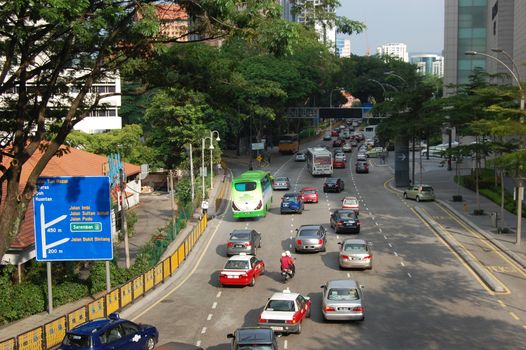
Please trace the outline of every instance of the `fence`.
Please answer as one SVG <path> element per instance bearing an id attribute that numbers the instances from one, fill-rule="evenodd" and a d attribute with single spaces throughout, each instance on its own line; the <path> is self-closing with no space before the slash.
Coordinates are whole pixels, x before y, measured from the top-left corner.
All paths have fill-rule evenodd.
<path id="1" fill-rule="evenodd" d="M 150 270 L 107 293 L 103 296 L 78 309 L 71 312 L 41 326 L 12 338 L 0 341 L 0 350 L 44 350 L 51 349 L 60 344 L 67 331 L 86 322 L 99 318 L 107 317 L 111 313 L 121 310 L 143 296 L 170 277 L 187 257 L 206 228 L 208 219 L 204 216 L 183 241 L 173 254 L 159 263 Z"/>

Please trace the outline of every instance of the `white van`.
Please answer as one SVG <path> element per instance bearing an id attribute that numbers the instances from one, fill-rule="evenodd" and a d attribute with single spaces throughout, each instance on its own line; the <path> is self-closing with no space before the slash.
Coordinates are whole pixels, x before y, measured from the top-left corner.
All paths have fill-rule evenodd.
<path id="1" fill-rule="evenodd" d="M 363 132 L 364 138 L 374 140 L 376 136 L 376 131 L 377 125 L 370 125 L 366 126 Z"/>

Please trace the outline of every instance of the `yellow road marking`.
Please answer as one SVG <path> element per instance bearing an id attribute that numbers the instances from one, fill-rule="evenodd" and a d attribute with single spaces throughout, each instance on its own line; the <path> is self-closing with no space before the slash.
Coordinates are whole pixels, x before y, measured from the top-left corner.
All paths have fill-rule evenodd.
<path id="1" fill-rule="evenodd" d="M 384 184 L 383 185 L 386 190 L 397 195 L 399 195 L 399 192 L 396 191 L 390 188 L 387 184 L 395 178 L 392 177 L 388 179 L 384 182 Z"/>
<path id="2" fill-rule="evenodd" d="M 481 279 L 472 269 L 449 245 L 439 234 L 435 232 L 421 216 L 412 208 L 411 209 L 416 217 L 420 219 L 429 230 L 440 240 L 443 244 L 457 259 L 466 269 L 466 270 L 470 272 L 479 283 L 490 295 L 494 296 L 495 294 Z"/>
<path id="3" fill-rule="evenodd" d="M 132 321 L 135 321 L 143 315 L 150 311 L 153 308 L 184 285 L 184 284 L 195 272 L 199 266 L 212 241 L 220 226 L 224 219 L 222 219 L 212 234 L 209 240 L 191 271 L 184 277 L 180 283 L 176 285 L 173 289 L 162 295 L 158 300 L 148 307 L 143 311 L 132 319 Z"/>
<path id="4" fill-rule="evenodd" d="M 507 256 L 498 249 L 492 244 L 483 236 L 475 230 L 465 224 L 461 221 L 457 219 L 457 218 L 454 214 L 450 212 L 450 210 L 439 205 L 439 204 L 435 203 L 440 209 L 448 214 L 448 216 L 458 223 L 469 232 L 471 233 L 473 238 L 477 238 L 483 242 L 486 246 L 498 255 L 504 260 L 511 266 L 521 275 L 526 278 L 526 273 L 521 266 Z"/>
<path id="5" fill-rule="evenodd" d="M 498 300 L 498 303 L 504 308 L 508 307 L 507 306 L 502 300 Z"/>
<path id="6" fill-rule="evenodd" d="M 526 330 L 526 325 L 521 326 Z"/>
<path id="7" fill-rule="evenodd" d="M 518 321 L 519 320 L 521 319 L 513 312 L 509 312 L 509 313 L 514 319 Z"/>

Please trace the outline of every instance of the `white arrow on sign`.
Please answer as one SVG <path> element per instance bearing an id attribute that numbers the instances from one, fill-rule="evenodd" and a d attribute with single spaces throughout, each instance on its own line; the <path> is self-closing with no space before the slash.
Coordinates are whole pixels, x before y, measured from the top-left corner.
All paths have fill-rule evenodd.
<path id="1" fill-rule="evenodd" d="M 406 153 L 401 153 L 398 157 L 399 159 L 403 161 L 404 160 L 407 158 L 405 154 Z"/>
<path id="2" fill-rule="evenodd" d="M 65 238 L 54 242 L 47 245 L 46 236 L 46 229 L 62 221 L 67 218 L 67 215 L 63 215 L 47 223 L 45 219 L 45 209 L 43 203 L 40 206 L 40 216 L 41 232 L 42 252 L 42 256 L 44 259 L 47 258 L 47 249 L 49 249 L 67 242 L 71 239 Z"/>

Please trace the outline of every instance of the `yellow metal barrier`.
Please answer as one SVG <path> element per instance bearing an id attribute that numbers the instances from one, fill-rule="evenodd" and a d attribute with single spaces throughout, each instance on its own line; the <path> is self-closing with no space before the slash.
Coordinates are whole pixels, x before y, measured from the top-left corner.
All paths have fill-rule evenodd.
<path id="1" fill-rule="evenodd" d="M 0 350 L 15 350 L 15 338 L 13 338 L 0 342 Z"/>
<path id="2" fill-rule="evenodd" d="M 152 288 L 153 288 L 154 284 L 154 269 L 151 269 L 144 274 L 145 282 L 144 292 L 146 292 Z"/>
<path id="3" fill-rule="evenodd" d="M 178 259 L 179 265 L 184 261 L 185 257 L 185 245 L 183 242 L 178 249 Z"/>
<path id="4" fill-rule="evenodd" d="M 42 350 L 43 341 L 42 336 L 43 336 L 42 332 L 43 330 L 42 326 L 32 330 L 21 334 L 17 336 L 18 342 L 18 350 Z"/>
<path id="5" fill-rule="evenodd" d="M 163 265 L 164 264 L 160 263 L 155 266 L 155 285 L 157 285 L 163 281 Z"/>
<path id="6" fill-rule="evenodd" d="M 120 288 L 120 294 L 121 308 L 122 308 L 132 302 L 133 298 L 132 289 L 132 282 L 128 282 Z"/>
<path id="7" fill-rule="evenodd" d="M 105 317 L 104 302 L 105 299 L 106 298 L 102 297 L 88 304 L 88 317 L 90 321 L 96 319 Z"/>
<path id="8" fill-rule="evenodd" d="M 171 262 L 171 269 L 172 275 L 178 267 L 179 265 L 178 257 L 178 253 L 176 250 L 171 256 L 170 258 Z"/>
<path id="9" fill-rule="evenodd" d="M 143 276 L 145 276 L 145 274 L 142 275 L 138 277 L 133 280 L 133 300 L 134 300 L 143 295 L 145 291 L 144 290 L 144 285 Z"/>
<path id="10" fill-rule="evenodd" d="M 108 315 L 119 310 L 120 308 L 119 302 L 120 298 L 120 292 L 119 288 L 118 288 L 105 295 L 106 297 L 106 314 Z"/>
<path id="11" fill-rule="evenodd" d="M 170 266 L 171 260 L 170 258 L 166 258 L 163 262 L 163 279 L 166 280 L 171 274 L 171 268 Z"/>
<path id="12" fill-rule="evenodd" d="M 72 312 L 67 315 L 68 319 L 68 325 L 69 329 L 72 329 L 79 325 L 83 324 L 83 323 L 87 322 L 87 318 L 86 315 L 87 311 L 86 306 L 84 306 Z"/>
<path id="13" fill-rule="evenodd" d="M 55 320 L 44 325 L 45 335 L 45 349 L 49 349 L 60 344 L 65 336 L 66 330 L 66 318 L 67 317 L 63 316 Z"/>

